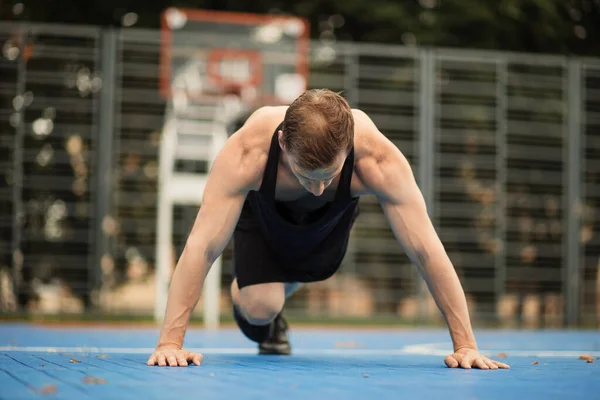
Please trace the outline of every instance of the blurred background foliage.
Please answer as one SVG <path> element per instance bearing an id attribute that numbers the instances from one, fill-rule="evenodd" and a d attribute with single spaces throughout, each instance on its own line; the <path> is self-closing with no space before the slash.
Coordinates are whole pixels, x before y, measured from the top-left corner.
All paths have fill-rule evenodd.
<path id="1" fill-rule="evenodd" d="M 0 19 L 92 25 L 135 26 L 139 28 L 158 28 L 160 11 L 168 7 L 178 7 L 247 12 L 297 15 L 309 19 L 313 37 L 327 36 L 342 40 L 377 42 L 425 46 L 452 47 L 586 55 L 600 55 L 600 0 L 521 0 L 477 1 L 445 0 L 343 0 L 305 0 L 292 2 L 279 0 L 246 1 L 242 0 L 159 0 L 150 2 L 143 0 L 113 0 L 93 1 L 67 0 L 56 1 L 40 0 L 0 0 Z"/>

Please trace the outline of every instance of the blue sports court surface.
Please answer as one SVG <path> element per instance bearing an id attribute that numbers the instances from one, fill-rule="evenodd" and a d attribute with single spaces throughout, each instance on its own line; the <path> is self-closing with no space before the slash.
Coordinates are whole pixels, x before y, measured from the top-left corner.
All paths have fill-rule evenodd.
<path id="1" fill-rule="evenodd" d="M 494 371 L 449 369 L 442 362 L 451 349 L 448 333 L 442 329 L 358 329 L 352 330 L 291 327 L 293 356 L 258 356 L 255 344 L 245 339 L 237 329 L 225 328 L 217 332 L 189 328 L 185 347 L 202 352 L 205 358 L 201 367 L 146 367 L 146 362 L 154 347 L 158 336 L 158 328 L 100 327 L 70 327 L 3 323 L 0 327 L 0 398 L 13 400 L 35 398 L 94 399 L 286 399 L 462 399 L 600 399 L 600 333 L 596 331 L 534 331 L 478 330 L 476 334 L 483 354 L 511 365 L 511 369 Z M 579 357 L 583 355 L 591 356 L 590 362 Z"/>

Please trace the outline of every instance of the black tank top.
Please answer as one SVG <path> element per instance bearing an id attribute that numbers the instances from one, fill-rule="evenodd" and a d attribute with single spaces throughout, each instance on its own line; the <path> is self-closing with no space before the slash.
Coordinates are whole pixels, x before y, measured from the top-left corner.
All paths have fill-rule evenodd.
<path id="1" fill-rule="evenodd" d="M 351 183 L 354 166 L 354 148 L 350 151 L 342 169 L 334 200 L 314 211 L 306 212 L 290 207 L 290 203 L 284 203 L 275 200 L 275 192 L 280 154 L 281 150 L 278 141 L 278 127 L 273 135 L 261 185 L 258 191 L 251 191 L 248 195 L 247 200 L 250 204 L 255 221 L 260 225 L 261 230 L 269 245 L 275 252 L 279 256 L 285 260 L 296 262 L 306 259 L 324 247 L 337 246 L 338 242 L 344 242 L 347 238 L 357 211 L 358 199 L 351 196 Z M 335 250 L 328 247 L 325 252 Z"/>

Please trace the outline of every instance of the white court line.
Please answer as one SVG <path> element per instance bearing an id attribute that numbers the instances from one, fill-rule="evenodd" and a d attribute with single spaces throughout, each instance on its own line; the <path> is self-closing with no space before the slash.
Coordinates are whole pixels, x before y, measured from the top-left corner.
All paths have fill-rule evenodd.
<path id="1" fill-rule="evenodd" d="M 567 358 L 578 357 L 584 354 L 594 357 L 600 357 L 600 351 L 578 350 L 521 350 L 499 349 L 480 349 L 481 354 L 487 357 L 495 357 L 500 353 L 505 353 L 509 356 L 528 357 L 563 357 Z M 447 356 L 452 353 L 451 347 L 448 347 L 447 343 L 431 343 L 427 344 L 410 345 L 403 348 L 404 354 L 421 355 Z"/>
<path id="2" fill-rule="evenodd" d="M 406 346 L 400 349 L 366 349 L 362 348 L 348 349 L 294 349 L 293 353 L 297 355 L 308 355 L 312 356 L 327 355 L 377 356 L 396 355 L 424 355 L 444 357 L 452 353 L 451 348 L 445 343 L 431 343 Z M 154 353 L 154 348 L 122 348 L 108 347 L 104 348 L 98 347 L 52 347 L 30 346 L 0 346 L 0 352 L 34 352 L 57 353 L 83 353 L 128 354 L 150 354 Z M 510 356 L 529 357 L 556 357 L 573 358 L 585 354 L 595 357 L 600 357 L 600 351 L 574 350 L 528 350 L 486 349 L 481 351 L 484 356 L 494 357 L 499 353 L 506 353 Z M 256 348 L 189 348 L 190 351 L 206 354 L 251 355 L 257 354 Z"/>
<path id="3" fill-rule="evenodd" d="M 0 352 L 37 352 L 60 353 L 103 353 L 140 354 L 152 354 L 155 348 L 114 348 L 84 347 L 34 347 L 12 346 L 1 346 Z M 312 355 L 316 356 L 321 355 L 396 355 L 411 354 L 402 349 L 298 349 L 294 349 L 294 354 L 303 355 Z M 204 354 L 211 354 L 252 355 L 257 354 L 257 348 L 186 348 L 187 350 Z"/>

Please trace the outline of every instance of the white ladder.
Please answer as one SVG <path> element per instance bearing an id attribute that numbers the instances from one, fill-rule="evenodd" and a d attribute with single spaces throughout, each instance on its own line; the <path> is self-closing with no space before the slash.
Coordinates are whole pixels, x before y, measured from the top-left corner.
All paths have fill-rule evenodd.
<path id="1" fill-rule="evenodd" d="M 229 119 L 239 111 L 239 102 L 234 98 L 227 98 L 197 100 L 192 102 L 185 99 L 184 106 L 178 106 L 176 101 L 170 104 L 163 130 L 159 158 L 158 204 L 156 254 L 156 288 L 155 321 L 163 322 L 167 302 L 173 257 L 172 235 L 173 229 L 173 208 L 175 204 L 200 205 L 211 166 L 228 137 L 226 124 Z M 203 298 L 203 316 L 205 327 L 209 329 L 218 329 L 219 325 L 222 257 L 219 257 L 214 263 L 204 283 Z M 207 162 L 206 173 L 185 173 L 175 171 L 176 160 L 191 160 Z"/>

